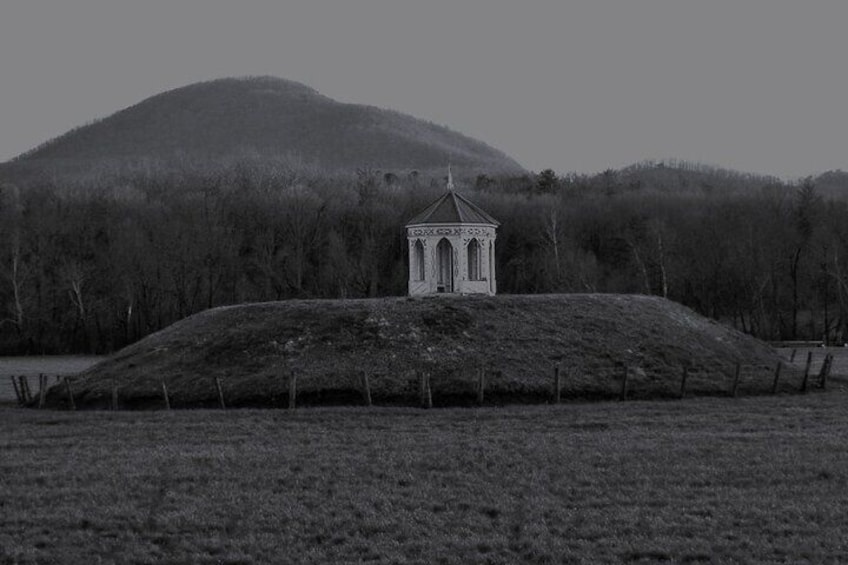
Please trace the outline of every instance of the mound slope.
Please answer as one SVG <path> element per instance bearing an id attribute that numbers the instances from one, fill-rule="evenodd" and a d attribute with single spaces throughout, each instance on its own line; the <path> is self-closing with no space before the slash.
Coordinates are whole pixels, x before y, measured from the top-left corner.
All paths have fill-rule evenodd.
<path id="1" fill-rule="evenodd" d="M 621 295 L 529 295 L 521 296 L 471 297 L 450 296 L 351 300 L 307 300 L 252 304 L 212 309 L 183 320 L 120 351 L 76 378 L 72 383 L 77 407 L 107 407 L 115 386 L 123 407 L 161 407 L 163 380 L 167 385 L 173 406 L 215 406 L 218 401 L 214 378 L 220 378 L 228 405 L 286 406 L 290 372 L 297 373 L 298 404 L 361 404 L 361 373 L 367 372 L 374 403 L 415 404 L 419 396 L 418 370 L 430 373 L 434 405 L 464 404 L 474 402 L 479 368 L 486 369 L 486 402 L 499 403 L 550 400 L 552 393 L 554 365 L 561 362 L 564 398 L 602 398 L 617 395 L 624 364 L 630 368 L 629 388 L 633 397 L 660 397 L 678 394 L 683 365 L 690 367 L 687 388 L 690 394 L 720 394 L 728 390 L 736 362 L 743 365 L 740 393 L 767 393 L 779 357 L 771 347 L 753 338 L 702 317 L 681 305 L 656 297 Z M 47 402 L 56 407 L 67 402 L 63 387 L 52 388 Z M 785 372 L 788 387 L 792 376 Z"/>

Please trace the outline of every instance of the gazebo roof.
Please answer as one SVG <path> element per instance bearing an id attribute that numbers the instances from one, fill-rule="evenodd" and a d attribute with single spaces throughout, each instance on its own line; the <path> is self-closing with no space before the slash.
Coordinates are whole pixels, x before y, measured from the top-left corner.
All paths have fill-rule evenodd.
<path id="1" fill-rule="evenodd" d="M 453 223 L 499 225 L 501 224 L 487 213 L 464 197 L 452 190 L 448 190 L 420 213 L 407 222 L 407 226 L 426 224 L 449 224 Z"/>

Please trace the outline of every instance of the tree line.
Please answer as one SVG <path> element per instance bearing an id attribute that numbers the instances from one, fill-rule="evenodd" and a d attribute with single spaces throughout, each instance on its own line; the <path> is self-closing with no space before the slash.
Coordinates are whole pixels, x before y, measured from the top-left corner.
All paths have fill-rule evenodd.
<path id="1" fill-rule="evenodd" d="M 405 295 L 407 278 L 405 222 L 444 191 L 444 179 L 436 175 L 358 170 L 355 174 L 327 176 L 253 164 L 215 170 L 132 171 L 73 182 L 42 177 L 23 186 L 0 182 L 0 354 L 108 353 L 206 308 L 239 303 L 297 298 L 349 298 Z M 551 171 L 512 177 L 477 175 L 461 180 L 459 189 L 501 222 L 496 245 L 499 293 L 610 292 L 652 294 L 678 301 L 708 316 L 765 339 L 821 339 L 841 343 L 848 329 L 848 203 L 837 195 L 822 196 L 811 179 L 796 183 L 709 170 L 651 163 L 629 170 L 559 176 Z"/>

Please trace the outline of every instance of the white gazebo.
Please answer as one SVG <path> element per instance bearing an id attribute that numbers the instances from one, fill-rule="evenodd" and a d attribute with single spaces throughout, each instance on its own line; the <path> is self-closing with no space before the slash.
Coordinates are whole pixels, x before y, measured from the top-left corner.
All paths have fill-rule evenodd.
<path id="1" fill-rule="evenodd" d="M 406 226 L 409 249 L 409 273 L 408 292 L 410 296 L 444 293 L 495 295 L 497 290 L 495 274 L 495 246 L 496 232 L 499 222 L 463 196 L 455 192 L 449 168 L 447 191 L 440 197 L 408 222 Z"/>

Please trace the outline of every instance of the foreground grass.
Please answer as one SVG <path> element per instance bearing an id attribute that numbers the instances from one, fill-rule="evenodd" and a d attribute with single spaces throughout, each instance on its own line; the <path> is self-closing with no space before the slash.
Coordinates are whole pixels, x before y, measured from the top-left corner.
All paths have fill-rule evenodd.
<path id="1" fill-rule="evenodd" d="M 337 408 L 290 411 L 50 412 L 6 408 L 0 412 L 0 562 L 277 563 L 319 563 L 342 562 L 411 563 L 728 562 L 848 562 L 848 445 L 847 392 L 738 399 L 701 398 L 677 402 L 641 402 L 479 409 L 434 410 Z"/>

